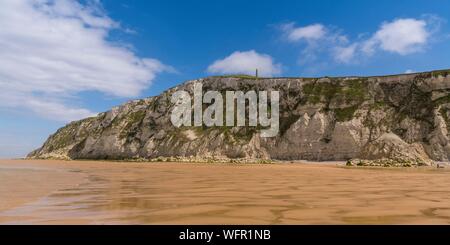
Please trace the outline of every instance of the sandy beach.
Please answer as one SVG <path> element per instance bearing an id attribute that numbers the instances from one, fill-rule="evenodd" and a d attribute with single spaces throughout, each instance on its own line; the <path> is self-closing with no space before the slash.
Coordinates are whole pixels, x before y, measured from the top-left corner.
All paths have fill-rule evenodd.
<path id="1" fill-rule="evenodd" d="M 419 169 L 405 168 L 399 169 L 348 168 L 334 164 L 279 164 L 253 165 L 166 163 L 138 163 L 81 161 L 18 160 L 0 160 L 0 224 L 450 224 L 450 171 L 446 169 Z"/>

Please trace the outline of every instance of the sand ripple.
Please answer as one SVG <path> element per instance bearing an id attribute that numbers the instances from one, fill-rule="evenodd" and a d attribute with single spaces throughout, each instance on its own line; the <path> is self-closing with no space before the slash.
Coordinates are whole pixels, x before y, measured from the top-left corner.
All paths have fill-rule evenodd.
<path id="1" fill-rule="evenodd" d="M 339 167 L 331 165 L 292 164 L 252 165 L 149 163 L 59 162 L 55 161 L 2 161 L 0 163 L 0 223 L 27 224 L 233 224 L 414 224 L 418 223 L 435 224 L 450 224 L 450 172 L 445 170 L 417 169 L 359 169 Z"/>

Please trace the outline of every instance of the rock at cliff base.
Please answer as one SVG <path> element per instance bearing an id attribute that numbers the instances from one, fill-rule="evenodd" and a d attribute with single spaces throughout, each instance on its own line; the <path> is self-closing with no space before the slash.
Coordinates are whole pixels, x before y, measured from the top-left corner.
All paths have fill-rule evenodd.
<path id="1" fill-rule="evenodd" d="M 433 165 L 433 161 L 427 155 L 422 145 L 417 143 L 409 144 L 404 141 L 397 135 L 393 133 L 385 133 L 377 139 L 366 144 L 361 151 L 360 159 L 353 159 L 348 162 L 347 165 L 365 166 L 396 166 L 400 167 L 421 166 L 428 166 Z"/>

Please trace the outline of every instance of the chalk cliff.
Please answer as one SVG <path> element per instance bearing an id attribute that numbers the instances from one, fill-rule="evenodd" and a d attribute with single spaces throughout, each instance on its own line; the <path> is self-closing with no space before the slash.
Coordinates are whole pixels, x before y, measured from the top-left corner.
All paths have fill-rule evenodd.
<path id="1" fill-rule="evenodd" d="M 385 159 L 395 159 L 408 165 L 430 165 L 433 161 L 448 161 L 450 157 L 449 131 L 450 125 L 450 70 L 420 73 L 373 77 L 273 78 L 258 78 L 247 76 L 210 77 L 186 82 L 157 96 L 129 102 L 93 117 L 70 123 L 49 137 L 42 147 L 29 154 L 29 158 L 100 159 L 127 159 L 140 158 L 151 159 L 161 157 L 189 157 L 197 159 L 214 158 L 232 159 L 236 158 L 294 160 L 299 159 L 320 161 L 333 160 L 366 159 L 370 160 Z M 177 128 L 171 125 L 170 116 L 173 105 L 170 97 L 175 91 L 184 90 L 192 93 L 195 82 L 202 82 L 204 91 L 213 90 L 223 92 L 229 90 L 254 91 L 280 91 L 280 128 L 278 136 L 271 138 L 261 138 L 257 127 L 186 127 Z"/>

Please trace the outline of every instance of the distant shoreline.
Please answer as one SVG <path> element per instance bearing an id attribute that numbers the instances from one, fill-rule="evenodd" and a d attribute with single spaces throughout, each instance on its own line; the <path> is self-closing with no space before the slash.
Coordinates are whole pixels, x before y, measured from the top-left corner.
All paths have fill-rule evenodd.
<path id="1" fill-rule="evenodd" d="M 185 164 L 225 164 L 248 165 L 270 165 L 275 164 L 286 165 L 295 164 L 336 166 L 345 168 L 364 169 L 407 169 L 411 168 L 430 169 L 436 169 L 439 163 L 440 168 L 450 169 L 450 162 L 435 162 L 435 166 L 414 166 L 410 167 L 394 166 L 346 166 L 346 161 L 320 161 L 298 160 L 278 160 L 268 159 L 270 160 L 262 159 L 221 159 L 215 160 L 207 159 L 195 160 L 197 159 L 189 160 L 180 160 L 166 159 L 162 161 L 158 161 L 158 158 L 154 159 L 58 159 L 20 158 L 13 158 L 9 159 L 0 159 L 0 163 L 3 161 L 21 161 L 52 162 L 93 163 L 91 164 L 102 163 L 136 163 L 149 164 L 153 163 L 158 164 L 162 163 Z"/>

